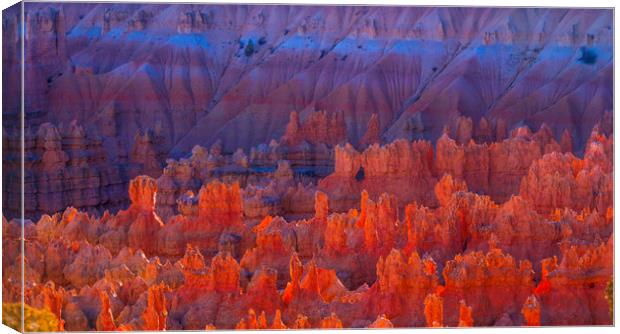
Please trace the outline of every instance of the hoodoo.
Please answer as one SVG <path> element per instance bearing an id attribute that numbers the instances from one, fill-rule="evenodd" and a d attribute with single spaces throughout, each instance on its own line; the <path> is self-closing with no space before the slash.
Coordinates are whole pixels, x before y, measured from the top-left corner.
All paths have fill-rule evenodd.
<path id="1" fill-rule="evenodd" d="M 613 325 L 614 224 L 613 9 L 553 8 L 183 4 L 37 2 L 18 4 L 2 11 L 3 79 L 2 280 L 3 322 L 19 329 L 23 307 L 26 331 L 139 331 L 527 326 Z"/>

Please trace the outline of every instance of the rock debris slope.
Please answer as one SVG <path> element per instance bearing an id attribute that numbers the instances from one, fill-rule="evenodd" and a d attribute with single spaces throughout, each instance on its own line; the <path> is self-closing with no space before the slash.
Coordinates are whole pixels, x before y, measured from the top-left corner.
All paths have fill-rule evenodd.
<path id="1" fill-rule="evenodd" d="M 459 115 L 471 117 L 476 123 L 483 116 L 490 120 L 503 118 L 509 127 L 523 124 L 537 129 L 543 122 L 553 125 L 558 134 L 567 129 L 575 138 L 576 147 L 583 148 L 592 127 L 612 105 L 612 11 L 592 9 L 534 9 L 330 6 L 259 6 L 30 3 L 26 5 L 26 88 L 26 108 L 32 124 L 79 121 L 89 131 L 99 131 L 109 141 L 117 137 L 128 151 L 136 133 L 163 124 L 164 147 L 175 157 L 187 154 L 196 143 L 207 147 L 221 139 L 225 151 L 230 153 L 281 137 L 292 110 L 304 120 L 312 110 L 343 111 L 347 138 L 355 145 L 370 140 L 363 137 L 373 113 L 377 114 L 379 128 L 372 131 L 388 141 L 403 137 L 412 139 L 423 136 L 434 141 L 441 135 L 442 127 Z M 8 54 L 18 49 L 16 15 L 4 14 L 4 44 Z M 17 113 L 18 102 L 9 98 L 6 112 Z M 18 65 L 13 57 L 4 58 L 10 68 Z M 10 70 L 6 82 L 18 80 Z"/>

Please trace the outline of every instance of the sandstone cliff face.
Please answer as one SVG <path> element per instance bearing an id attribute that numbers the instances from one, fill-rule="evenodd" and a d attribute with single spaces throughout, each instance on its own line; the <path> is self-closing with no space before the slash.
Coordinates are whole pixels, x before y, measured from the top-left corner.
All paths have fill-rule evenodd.
<path id="1" fill-rule="evenodd" d="M 333 114 L 328 114 L 324 111 L 319 111 L 310 113 L 307 119 L 300 123 L 298 112 L 293 111 L 290 115 L 290 119 L 285 132 L 280 141 L 283 144 L 290 146 L 295 146 L 305 141 L 311 144 L 317 144 L 321 143 L 331 145 L 337 144 L 346 140 L 346 125 L 344 122 L 344 114 L 341 112 Z"/>
<path id="2" fill-rule="evenodd" d="M 393 197 L 386 194 L 373 201 L 366 192 L 362 192 L 361 210 L 345 213 L 330 213 L 330 199 L 324 193 L 316 193 L 314 218 L 288 223 L 281 217 L 268 217 L 252 229 L 254 247 L 242 252 L 241 242 L 230 234 L 231 230 L 243 231 L 241 197 L 238 187 L 215 182 L 202 188 L 196 213 L 177 216 L 159 229 L 157 246 L 174 236 L 200 242 L 189 234 L 175 233 L 193 225 L 193 231 L 213 234 L 206 240 L 221 240 L 218 244 L 191 245 L 182 251 L 185 255 L 173 265 L 134 248 L 110 252 L 105 245 L 131 245 L 131 239 L 122 236 L 140 223 L 140 219 L 127 219 L 132 215 L 158 218 L 154 212 L 158 190 L 156 180 L 143 176 L 131 181 L 129 195 L 133 202 L 128 210 L 96 219 L 73 209 L 52 217 L 46 216 L 30 229 L 31 240 L 26 256 L 33 260 L 40 253 L 51 266 L 39 266 L 38 261 L 28 260 L 28 282 L 57 281 L 69 288 L 81 288 L 66 297 L 61 290 L 46 288 L 44 305 L 54 311 L 68 329 L 88 329 L 91 322 L 101 329 L 307 328 L 418 326 L 462 326 L 502 324 L 542 325 L 560 323 L 605 323 L 609 320 L 602 291 L 610 275 L 611 243 L 599 243 L 578 226 L 585 224 L 601 235 L 610 235 L 610 217 L 587 212 L 578 215 L 568 208 L 551 216 L 559 221 L 563 233 L 536 239 L 533 226 L 545 227 L 545 219 L 527 206 L 527 201 L 516 197 L 499 206 L 488 199 L 469 193 L 448 175 L 436 187 L 441 206 L 436 209 L 410 204 L 401 222 Z M 114 230 L 121 234 L 116 244 L 93 245 L 79 240 L 109 240 Z M 453 232 L 436 231 L 435 239 L 425 236 L 425 221 Z M 554 243 L 559 243 L 562 260 L 538 259 L 541 254 L 558 254 Z M 536 284 L 534 268 L 528 258 L 541 263 L 541 280 Z M 376 270 L 371 276 L 362 269 L 376 260 Z M 445 251 L 434 254 L 425 241 Z M 308 248 L 303 241 L 309 237 L 317 248 Z M 581 317 L 567 317 L 566 313 L 580 311 Z M 440 286 L 438 270 L 442 270 L 445 284 Z M 8 285 L 4 286 L 7 298 L 13 298 Z M 155 253 L 175 257 L 156 248 Z M 148 249 L 149 243 L 132 246 Z M 353 254 L 366 253 L 358 259 Z M 306 255 L 300 258 L 295 249 Z"/>
<path id="3" fill-rule="evenodd" d="M 296 162 L 282 159 L 295 157 L 275 143 L 273 154 L 263 154 L 261 147 L 253 148 L 248 157 L 241 149 L 230 155 L 222 155 L 220 144 L 216 143 L 209 149 L 199 146 L 195 146 L 190 157 L 177 160 L 169 159 L 162 175 L 157 180 L 159 189 L 157 207 L 157 213 L 166 220 L 183 210 L 196 210 L 197 194 L 203 184 L 218 180 L 222 180 L 230 184 L 238 182 L 243 189 L 242 197 L 244 214 L 249 218 L 259 220 L 268 215 L 291 214 L 305 214 L 313 211 L 307 200 L 312 198 L 307 193 L 312 191 L 312 176 L 308 179 L 293 170 L 294 163 L 301 163 L 303 168 L 315 168 L 312 156 L 301 155 Z M 323 144 L 324 159 L 329 160 L 332 154 Z"/>
<path id="4" fill-rule="evenodd" d="M 608 240 L 598 244 L 574 245 L 565 245 L 559 266 L 556 262 L 547 267 L 548 272 L 546 276 L 549 285 L 540 296 L 541 311 L 540 315 L 541 323 L 560 323 L 566 325 L 585 323 L 601 324 L 611 322 L 609 312 L 602 312 L 607 307 L 605 298 L 600 298 L 599 294 L 603 292 L 611 274 L 610 260 L 613 255 L 613 234 Z M 563 303 L 562 307 L 558 308 L 559 303 Z M 575 316 L 567 317 L 568 313 Z M 551 312 L 557 308 L 557 312 Z"/>
<path id="5" fill-rule="evenodd" d="M 118 210 L 127 204 L 124 194 L 129 178 L 142 174 L 158 177 L 165 157 L 177 158 L 162 175 L 158 213 L 165 221 L 178 212 L 176 200 L 189 189 L 196 194 L 202 184 L 218 176 L 245 183 L 261 167 L 275 168 L 278 161 L 287 159 L 297 174 L 310 174 L 313 183 L 330 173 L 336 161 L 336 173 L 344 171 L 332 146 L 349 142 L 361 150 L 384 141 L 423 139 L 437 144 L 430 174 L 439 179 L 446 172 L 467 183 L 470 190 L 488 194 L 499 203 L 518 192 L 520 180 L 533 160 L 551 151 L 584 152 L 590 131 L 596 126 L 604 136 L 611 134 L 611 32 L 606 27 L 611 15 L 603 10 L 562 11 L 554 8 L 536 12 L 526 9 L 469 9 L 463 13 L 455 10 L 407 8 L 397 10 L 361 7 L 251 6 L 122 6 L 118 7 L 48 3 L 27 5 L 26 68 L 26 143 L 26 198 L 32 219 L 71 206 L 99 213 Z M 10 218 L 17 213 L 19 132 L 19 41 L 17 13 L 9 11 L 3 16 L 6 80 L 13 88 L 4 95 L 6 142 L 4 183 L 9 194 L 3 203 Z M 336 208 L 343 212 L 355 204 L 363 188 L 375 196 L 381 195 L 371 180 L 364 185 L 341 179 L 351 198 L 342 201 L 331 193 Z M 434 207 L 433 199 L 424 196 L 435 180 L 424 180 L 419 193 L 410 193 L 398 199 L 404 203 L 414 200 Z M 592 103 L 582 102 L 587 82 L 597 89 Z M 511 130 L 524 124 L 540 129 L 537 134 Z M 350 162 L 349 171 L 356 177 L 363 162 Z M 498 68 L 509 55 L 521 55 L 514 63 Z M 453 143 L 442 136 L 442 126 L 449 125 Z M 48 124 L 72 124 L 66 129 L 55 131 Z M 416 28 L 406 31 L 395 27 L 394 21 Z M 246 56 L 244 48 L 251 41 L 256 49 Z M 543 39 L 545 47 L 524 48 Z M 591 63 L 584 61 L 583 53 L 596 55 Z M 196 73 L 195 64 L 204 64 L 208 70 Z M 396 192 L 396 181 L 387 183 L 389 192 Z M 268 210 L 267 200 L 260 198 L 261 210 Z M 218 52 L 202 52 L 220 44 Z M 551 92 L 564 92 L 550 101 Z M 461 20 L 462 15 L 472 16 L 473 20 Z M 154 51 L 152 41 L 158 41 L 159 48 Z M 281 214 L 273 207 L 269 214 Z M 543 124 L 559 124 L 552 129 Z"/>
<path id="6" fill-rule="evenodd" d="M 129 152 L 134 134 L 162 122 L 167 145 L 177 157 L 190 151 L 195 144 L 210 145 L 221 138 L 229 154 L 239 147 L 246 149 L 284 134 L 291 109 L 299 111 L 301 120 L 308 110 L 343 111 L 348 139 L 357 145 L 373 113 L 378 115 L 384 137 L 389 141 L 418 134 L 434 140 L 440 136 L 442 126 L 458 116 L 470 117 L 472 126 L 460 129 L 462 136 L 485 137 L 496 119 L 503 119 L 509 129 L 524 120 L 538 127 L 543 123 L 560 125 L 575 133 L 577 146 L 583 145 L 590 129 L 612 105 L 611 93 L 612 31 L 608 29 L 612 16 L 610 11 L 546 9 L 540 12 L 525 8 L 505 9 L 468 8 L 465 12 L 455 9 L 405 7 L 401 8 L 286 6 L 141 6 L 101 6 L 82 4 L 28 4 L 26 21 L 30 29 L 26 40 L 28 90 L 26 106 L 33 121 L 68 122 L 74 118 L 92 128 L 111 121 L 117 124 L 116 137 Z M 6 49 L 18 50 L 17 14 L 4 16 Z M 15 82 L 19 76 L 18 58 L 6 59 Z M 592 103 L 586 103 L 587 83 L 596 87 Z M 18 99 L 12 97 L 6 107 L 16 114 L 19 107 Z M 195 64 L 206 64 L 207 71 L 190 71 Z M 580 57 L 586 50 L 596 55 L 593 60 Z M 487 127 L 478 126 L 483 116 L 491 124 Z M 511 55 L 521 55 L 508 64 L 504 60 Z M 251 40 L 254 52 L 244 52 Z M 206 52 L 214 45 L 222 46 L 215 52 Z M 575 110 L 571 119 L 562 111 Z M 104 115 L 111 109 L 116 110 L 113 117 Z M 553 91 L 563 93 L 550 99 Z M 149 43 L 159 40 L 157 49 Z M 263 131 L 237 131 L 255 128 Z"/>
<path id="7" fill-rule="evenodd" d="M 181 256 L 185 250 L 185 244 L 190 243 L 199 247 L 203 251 L 212 256 L 222 249 L 226 249 L 236 254 L 243 254 L 247 241 L 247 232 L 244 228 L 242 221 L 243 215 L 243 209 L 240 190 L 237 183 L 230 186 L 217 181 L 202 186 L 198 195 L 197 216 L 185 216 L 179 215 L 172 217 L 162 229 L 158 236 L 158 252 L 170 256 Z"/>
<path id="8" fill-rule="evenodd" d="M 436 265 L 433 260 L 429 258 L 421 259 L 417 253 L 411 254 L 408 258 L 403 256 L 399 250 L 392 250 L 385 260 L 381 257 L 377 263 L 377 281 L 370 292 L 376 295 L 371 297 L 371 302 L 375 302 L 375 312 L 383 312 L 397 326 L 423 326 L 424 322 L 424 298 L 438 286 L 438 279 L 436 271 Z"/>
<path id="9" fill-rule="evenodd" d="M 521 307 L 521 301 L 525 300 L 534 287 L 532 266 L 529 261 L 522 261 L 518 263 L 509 255 L 497 249 L 493 249 L 487 253 L 477 252 L 468 253 L 463 256 L 457 255 L 455 259 L 447 262 L 443 271 L 445 282 L 445 289 L 443 293 L 444 304 L 446 309 L 445 321 L 449 324 L 457 324 L 459 316 L 459 300 L 464 299 L 470 303 L 473 310 L 473 317 L 478 325 L 486 324 L 491 325 L 499 319 L 504 312 L 510 312 Z M 489 305 L 494 305 L 490 310 Z"/>
<path id="10" fill-rule="evenodd" d="M 294 111 L 290 113 L 290 118 L 285 132 L 277 143 L 273 140 L 268 147 L 264 144 L 252 149 L 252 161 L 264 165 L 273 165 L 279 160 L 286 160 L 294 167 L 312 168 L 318 176 L 324 176 L 333 167 L 333 146 L 347 141 L 347 129 L 342 112 L 330 113 L 323 111 L 310 111 L 304 121 L 300 121 L 298 113 Z"/>
<path id="11" fill-rule="evenodd" d="M 390 320 L 385 317 L 385 315 L 381 315 L 371 324 L 367 327 L 372 328 L 393 328 L 393 325 Z"/>
<path id="12" fill-rule="evenodd" d="M 464 181 L 460 181 L 456 180 L 449 174 L 445 174 L 437 183 L 434 188 L 434 191 L 440 206 L 448 206 L 453 194 L 456 192 L 463 191 L 467 192 L 467 185 Z"/>
<path id="13" fill-rule="evenodd" d="M 337 200 L 333 204 L 337 210 L 344 211 L 360 199 L 355 194 L 359 194 L 363 190 L 368 191 L 370 195 L 377 196 L 384 192 L 399 193 L 400 205 L 407 201 L 416 200 L 431 204 L 435 198 L 429 196 L 428 190 L 432 189 L 435 180 L 432 175 L 433 151 L 430 142 L 424 141 L 411 142 L 402 139 L 381 147 L 376 143 L 360 153 L 349 144 L 335 147 L 335 169 L 331 175 L 319 181 L 318 188 Z M 403 182 L 415 182 L 419 187 L 402 188 Z"/>
<path id="14" fill-rule="evenodd" d="M 562 148 L 555 140 L 549 128 L 544 125 L 534 134 L 526 127 L 521 127 L 514 130 L 509 138 L 493 141 L 497 136 L 480 135 L 480 142 L 475 142 L 470 127 L 471 120 L 459 118 L 457 135 L 463 137 L 456 141 L 449 137 L 449 131 L 444 133 L 437 141 L 435 149 L 428 141 L 418 141 L 410 142 L 400 139 L 384 146 L 372 145 L 360 153 L 352 145 L 336 146 L 334 153 L 334 170 L 331 175 L 319 181 L 318 188 L 339 199 L 334 206 L 343 212 L 358 199 L 350 195 L 365 189 L 373 195 L 379 195 L 379 189 L 393 193 L 398 193 L 401 207 L 408 202 L 413 201 L 434 207 L 438 204 L 435 198 L 428 195 L 437 179 L 449 174 L 459 184 L 465 182 L 470 190 L 487 194 L 497 202 L 507 201 L 511 196 L 518 193 L 521 180 L 528 172 L 530 165 L 547 153 L 561 152 Z M 404 182 L 414 182 L 418 187 L 403 187 Z M 487 123 L 482 122 L 483 129 L 489 128 Z"/>
<path id="15" fill-rule="evenodd" d="M 165 285 L 156 285 L 149 288 L 147 292 L 147 306 L 142 316 L 144 321 L 143 330 L 162 330 L 166 329 L 166 321 L 167 313 L 164 293 Z"/>
<path id="16" fill-rule="evenodd" d="M 587 146 L 584 158 L 580 159 L 569 153 L 562 154 L 556 153 L 546 155 L 531 166 L 526 177 L 522 181 L 520 194 L 532 203 L 538 211 L 547 213 L 556 208 L 572 208 L 578 210 L 586 208 L 592 208 L 602 213 L 611 207 L 613 186 L 611 170 L 610 154 L 606 153 L 605 147 L 608 140 L 605 136 L 594 133 Z"/>
<path id="17" fill-rule="evenodd" d="M 130 155 L 130 161 L 135 164 L 134 168 L 139 173 L 148 175 L 152 177 L 159 177 L 162 172 L 162 164 L 165 158 L 166 153 L 163 149 L 164 141 L 165 140 L 161 132 L 161 124 L 154 130 L 148 130 L 143 133 L 137 133 L 134 138 L 134 143 Z"/>
<path id="18" fill-rule="evenodd" d="M 228 170 L 224 174 L 230 175 L 230 182 L 238 181 L 244 184 L 248 181 L 247 177 L 248 173 L 245 153 L 241 151 L 231 155 L 225 156 L 221 154 L 221 147 L 217 142 L 209 149 L 199 146 L 194 146 L 190 157 L 177 160 L 172 159 L 168 159 L 162 174 L 157 180 L 158 186 L 160 188 L 157 209 L 158 214 L 167 219 L 179 212 L 180 204 L 178 201 L 180 197 L 190 191 L 197 195 L 202 185 L 215 179 L 217 174 L 222 173 L 223 170 Z"/>
<path id="19" fill-rule="evenodd" d="M 52 214 L 63 210 L 70 205 L 95 213 L 103 209 L 118 210 L 126 204 L 124 193 L 127 185 L 123 176 L 123 167 L 109 160 L 102 146 L 101 138 L 87 135 L 83 127 L 72 121 L 68 126 L 56 126 L 50 123 L 41 124 L 35 134 L 31 132 L 26 134 L 26 144 L 24 148 L 27 155 L 25 173 L 25 195 L 27 217 L 39 217 L 42 213 Z M 19 212 L 20 187 L 19 164 L 6 170 L 3 203 L 5 214 L 12 216 Z M 17 159 L 19 155 L 20 144 L 9 141 L 6 149 Z"/>
<path id="20" fill-rule="evenodd" d="M 287 222 L 280 217 L 273 218 L 268 215 L 261 223 L 254 228 L 256 235 L 256 247 L 245 252 L 241 260 L 241 266 L 251 275 L 259 270 L 263 266 L 275 269 L 279 274 L 279 286 L 283 286 L 288 279 L 286 275 L 289 264 L 289 260 L 297 245 L 296 238 L 296 234 L 293 228 L 289 227 Z"/>
<path id="21" fill-rule="evenodd" d="M 435 174 L 440 175 L 447 173 L 459 180 L 464 180 L 472 191 L 486 193 L 499 202 L 505 201 L 513 194 L 517 193 L 521 178 L 526 175 L 530 165 L 544 154 L 552 152 L 561 152 L 561 148 L 548 127 L 542 125 L 538 132 L 532 134 L 527 127 L 515 128 L 510 138 L 493 141 L 488 141 L 489 136 L 483 136 L 477 141 L 473 141 L 471 133 L 465 136 L 466 140 L 462 139 L 452 140 L 446 132 L 437 141 L 435 165 Z M 467 123 L 463 119 L 459 119 L 458 124 Z M 469 129 L 469 125 L 460 125 L 461 128 Z"/>
<path id="22" fill-rule="evenodd" d="M 367 129 L 360 141 L 361 146 L 368 146 L 377 143 L 381 143 L 381 131 L 380 122 L 377 114 L 373 114 L 368 122 Z"/>
<path id="23" fill-rule="evenodd" d="M 39 218 L 22 224 L 13 218 L 19 210 L 20 172 L 19 93 L 19 18 L 14 11 L 3 16 L 4 82 L 9 88 L 3 95 L 3 208 L 3 299 L 6 303 L 19 301 L 24 287 L 26 304 L 49 310 L 59 321 L 58 330 L 109 330 L 254 329 L 443 326 L 586 325 L 611 323 L 604 291 L 613 271 L 613 134 L 612 109 L 612 14 L 609 10 L 397 8 L 296 6 L 108 5 L 28 3 L 26 18 L 26 94 L 25 168 L 27 217 Z M 246 54 L 251 39 L 255 50 Z"/>

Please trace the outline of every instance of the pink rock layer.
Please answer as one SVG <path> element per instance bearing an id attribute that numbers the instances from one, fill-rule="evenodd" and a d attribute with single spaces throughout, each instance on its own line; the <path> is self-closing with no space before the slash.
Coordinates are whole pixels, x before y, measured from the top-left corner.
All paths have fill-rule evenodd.
<path id="1" fill-rule="evenodd" d="M 171 5 L 131 4 L 119 5 L 26 3 L 25 63 L 27 123 L 35 127 L 47 121 L 56 124 L 77 120 L 87 131 L 99 134 L 107 145 L 118 141 L 129 153 L 135 134 L 161 126 L 162 147 L 177 159 L 197 144 L 209 146 L 221 139 L 226 153 L 249 148 L 283 136 L 292 110 L 304 121 L 314 110 L 324 110 L 327 114 L 312 131 L 336 130 L 332 123 L 344 122 L 349 143 L 369 145 L 379 137 L 390 142 L 399 138 L 437 140 L 444 125 L 463 115 L 474 121 L 458 128 L 457 143 L 471 132 L 481 138 L 488 137 L 498 118 L 509 128 L 524 124 L 537 128 L 543 123 L 553 124 L 558 134 L 566 130 L 575 136 L 577 147 L 582 148 L 593 125 L 613 106 L 613 13 L 610 9 L 385 7 L 338 6 Z M 6 83 L 4 111 L 10 124 L 16 123 L 20 107 L 18 10 L 8 10 L 3 14 Z M 334 131 L 332 140 L 342 133 Z M 367 123 L 373 130 L 366 134 Z"/>

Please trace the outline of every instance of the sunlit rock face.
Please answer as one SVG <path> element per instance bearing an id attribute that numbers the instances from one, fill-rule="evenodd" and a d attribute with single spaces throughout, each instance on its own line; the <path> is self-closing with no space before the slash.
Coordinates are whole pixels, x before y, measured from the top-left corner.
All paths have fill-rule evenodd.
<path id="1" fill-rule="evenodd" d="M 604 193 L 612 174 L 609 152 L 613 139 L 593 130 L 584 158 L 552 150 L 534 161 L 522 180 L 520 191 L 503 203 L 473 192 L 459 174 L 446 173 L 432 184 L 433 207 L 413 201 L 401 206 L 398 198 L 407 192 L 383 193 L 376 197 L 363 188 L 356 203 L 343 212 L 332 205 L 338 197 L 315 189 L 307 199 L 314 212 L 300 220 L 268 215 L 258 221 L 245 215 L 243 190 L 237 181 L 229 184 L 216 180 L 203 184 L 191 201 L 183 194 L 184 208 L 166 220 L 156 213 L 160 187 L 158 181 L 148 176 L 139 176 L 130 181 L 127 192 L 131 203 L 127 209 L 97 217 L 72 208 L 25 225 L 26 304 L 51 310 L 62 328 L 88 330 L 232 329 L 457 326 L 523 326 L 611 324 L 606 292 L 613 270 L 613 209 L 610 195 Z M 367 166 L 370 176 L 396 174 L 403 180 L 417 180 L 420 172 L 435 180 L 430 169 L 414 172 L 416 158 L 397 160 L 405 165 L 373 166 L 373 154 L 389 154 L 394 148 L 410 149 L 421 142 L 402 141 L 362 154 L 352 149 L 354 163 Z M 17 220 L 3 221 L 4 249 L 3 301 L 8 302 L 19 299 L 19 284 L 13 266 L 21 259 L 16 242 L 20 233 Z M 561 202 L 547 183 L 567 185 Z M 596 172 L 596 182 L 579 184 L 580 175 Z M 537 186 L 551 191 L 549 197 L 531 198 Z M 348 178 L 345 167 L 327 178 Z M 577 201 L 574 196 L 585 193 L 598 195 Z M 283 164 L 277 175 L 290 175 Z M 509 145 L 514 136 L 501 142 Z"/>
<path id="2" fill-rule="evenodd" d="M 17 87 L 3 90 L 3 303 L 22 301 L 35 308 L 48 310 L 57 321 L 57 330 L 82 331 L 348 328 L 603 325 L 612 324 L 607 294 L 613 271 L 613 175 L 612 10 L 397 7 L 168 5 L 164 4 L 68 4 L 26 3 L 24 143 L 19 132 L 20 93 Z M 19 18 L 14 8 L 3 13 L 3 86 L 19 87 Z M 20 224 L 22 148 L 24 154 L 24 199 L 26 222 Z"/>

